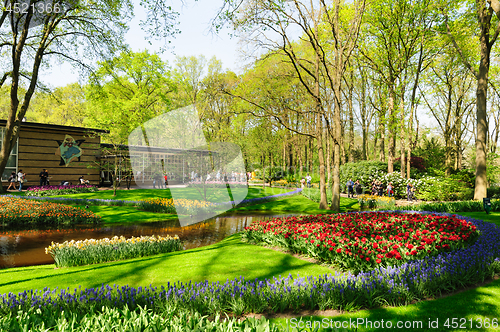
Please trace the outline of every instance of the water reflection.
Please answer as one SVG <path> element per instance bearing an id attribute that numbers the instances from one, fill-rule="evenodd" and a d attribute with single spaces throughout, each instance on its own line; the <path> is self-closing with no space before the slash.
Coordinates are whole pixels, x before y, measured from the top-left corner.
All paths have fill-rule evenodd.
<path id="1" fill-rule="evenodd" d="M 285 215 L 260 215 L 244 216 L 238 215 L 217 217 L 186 227 L 180 227 L 178 221 L 157 222 L 132 225 L 121 225 L 89 228 L 79 227 L 73 229 L 41 230 L 14 231 L 0 232 L 0 268 L 48 264 L 55 263 L 50 255 L 45 254 L 45 249 L 53 242 L 75 241 L 93 238 L 98 239 L 116 236 L 132 237 L 158 235 L 178 235 L 184 243 L 184 250 L 213 244 L 231 235 L 241 231 L 255 220 L 264 220 L 272 218 L 289 216 L 293 214 Z"/>

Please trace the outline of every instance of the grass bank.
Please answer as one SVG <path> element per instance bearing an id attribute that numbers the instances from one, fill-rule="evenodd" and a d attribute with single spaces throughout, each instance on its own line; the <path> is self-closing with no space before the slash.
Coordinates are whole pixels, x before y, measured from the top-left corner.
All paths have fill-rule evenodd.
<path id="1" fill-rule="evenodd" d="M 204 247 L 147 257 L 87 266 L 56 269 L 54 264 L 49 265 L 15 268 L 0 270 L 0 293 L 19 292 L 30 289 L 59 288 L 97 287 L 106 284 L 128 285 L 133 287 L 153 285 L 160 286 L 169 282 L 184 281 L 219 281 L 224 282 L 228 279 L 233 279 L 242 275 L 247 279 L 262 279 L 280 275 L 285 276 L 289 274 L 295 275 L 299 274 L 303 276 L 330 273 L 330 269 L 280 252 L 241 242 L 238 233 L 218 243 Z"/>

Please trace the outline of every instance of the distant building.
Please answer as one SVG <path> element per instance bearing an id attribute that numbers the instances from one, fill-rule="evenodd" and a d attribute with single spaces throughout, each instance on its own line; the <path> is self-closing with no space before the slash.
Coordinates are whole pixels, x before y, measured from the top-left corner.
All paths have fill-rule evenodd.
<path id="1" fill-rule="evenodd" d="M 83 175 L 92 184 L 99 184 L 100 178 L 99 164 L 100 160 L 100 145 L 101 139 L 99 134 L 108 132 L 103 130 L 27 122 L 22 122 L 18 141 L 11 153 L 5 170 L 1 179 L 4 186 L 13 170 L 17 173 L 20 168 L 26 175 L 27 182 L 25 186 L 39 185 L 39 173 L 44 169 L 48 169 L 51 185 L 57 185 L 62 181 L 67 181 L 77 184 L 79 177 Z M 0 143 L 3 142 L 6 120 L 0 120 Z"/>
<path id="2" fill-rule="evenodd" d="M 147 186 L 152 185 L 153 177 L 158 172 L 168 176 L 169 184 L 177 184 L 192 181 L 192 174 L 204 174 L 208 168 L 218 167 L 220 161 L 215 157 L 219 154 L 203 149 L 193 149 L 187 150 L 156 147 L 131 147 L 134 155 L 131 162 L 128 145 L 117 145 L 102 143 L 100 135 L 109 132 L 104 130 L 27 122 L 22 122 L 18 141 L 11 153 L 5 170 L 1 178 L 3 186 L 7 186 L 8 178 L 13 171 L 17 173 L 21 169 L 26 175 L 27 182 L 23 187 L 39 185 L 39 175 L 42 169 L 48 169 L 51 185 L 59 185 L 63 180 L 77 184 L 81 175 L 93 185 L 110 186 L 114 178 L 124 181 L 128 175 L 132 180 L 132 185 Z M 0 120 L 0 145 L 3 140 L 6 120 Z M 115 178 L 115 164 L 116 162 L 118 171 Z M 136 170 L 136 174 L 132 174 L 132 169 Z M 125 181 L 120 185 L 125 187 Z"/>

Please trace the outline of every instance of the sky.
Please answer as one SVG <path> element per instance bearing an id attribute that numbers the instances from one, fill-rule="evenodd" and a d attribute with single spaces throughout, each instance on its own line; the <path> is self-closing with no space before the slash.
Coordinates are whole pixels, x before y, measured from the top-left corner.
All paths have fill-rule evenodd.
<path id="1" fill-rule="evenodd" d="M 185 5 L 177 9 L 181 14 L 179 18 L 180 23 L 178 27 L 181 32 L 171 39 L 170 49 L 159 55 L 162 59 L 168 62 L 171 67 L 174 63 L 176 56 L 198 56 L 203 54 L 207 60 L 214 56 L 221 60 L 224 68 L 237 72 L 242 66 L 237 37 L 229 37 L 229 28 L 216 35 L 210 31 L 210 22 L 215 16 L 222 3 L 220 0 L 201 0 L 197 1 L 187 0 Z M 130 23 L 130 29 L 126 36 L 126 41 L 135 52 L 147 49 L 151 52 L 158 51 L 165 42 L 153 40 L 151 46 L 145 39 L 146 35 L 139 26 L 139 21 L 145 17 L 143 11 L 137 10 L 135 17 Z M 45 72 L 41 77 L 43 81 L 53 87 L 63 86 L 78 81 L 79 77 L 78 71 L 72 68 L 70 64 L 53 64 L 49 71 Z"/>

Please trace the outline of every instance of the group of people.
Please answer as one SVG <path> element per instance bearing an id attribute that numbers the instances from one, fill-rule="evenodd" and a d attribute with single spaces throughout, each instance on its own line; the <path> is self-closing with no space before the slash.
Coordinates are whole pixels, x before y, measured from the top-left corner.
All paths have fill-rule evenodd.
<path id="1" fill-rule="evenodd" d="M 371 195 L 380 196 L 384 196 L 384 189 L 383 184 L 379 181 L 374 180 L 372 183 L 372 186 Z M 385 191 L 387 195 L 387 196 L 392 197 L 394 196 L 393 187 L 392 188 L 392 183 L 389 182 Z"/>
<path id="2" fill-rule="evenodd" d="M 394 196 L 394 187 L 390 181 L 385 189 L 381 181 L 374 180 L 371 185 L 371 195 L 378 196 L 384 196 L 384 191 L 387 196 L 392 197 Z M 350 198 L 354 198 L 354 190 L 357 196 L 362 195 L 362 187 L 359 180 L 353 182 L 353 180 L 349 179 L 346 184 L 348 196 Z M 416 199 L 415 196 L 415 188 L 412 183 L 408 183 L 406 188 L 407 198 L 408 201 L 412 201 Z"/>
<path id="3" fill-rule="evenodd" d="M 312 178 L 309 173 L 308 173 L 306 177 L 304 178 L 303 176 L 300 182 L 301 183 L 301 187 L 303 190 L 307 182 L 307 188 L 311 188 L 311 184 Z"/>
<path id="4" fill-rule="evenodd" d="M 16 183 L 19 183 L 19 191 L 23 191 L 22 190 L 23 183 L 26 183 L 26 174 L 20 169 L 17 174 L 13 171 L 10 176 L 8 180 L 9 184 L 7 190 L 10 190 L 13 186 L 13 190 L 17 190 L 16 187 Z"/>
<path id="5" fill-rule="evenodd" d="M 11 189 L 15 190 L 22 191 L 23 184 L 27 183 L 26 174 L 20 169 L 17 173 L 13 171 L 10 176 L 8 180 L 9 184 L 7 190 L 11 190 Z M 49 173 L 47 169 L 43 169 L 39 174 L 40 182 L 40 186 L 50 186 L 50 178 Z M 81 175 L 78 180 L 78 184 L 88 184 L 91 182 L 85 179 Z M 61 181 L 60 185 L 71 185 L 72 183 L 68 181 Z M 16 188 L 16 183 L 20 184 L 19 185 L 19 189 Z"/>
<path id="6" fill-rule="evenodd" d="M 163 175 L 159 173 L 157 173 L 152 176 L 153 182 L 153 188 L 156 189 L 156 185 L 158 185 L 158 189 L 161 189 L 165 188 L 166 189 L 168 185 L 168 176 L 166 173 Z"/>
<path id="7" fill-rule="evenodd" d="M 348 194 L 348 198 L 354 198 L 354 191 L 355 191 L 357 196 L 361 195 L 362 193 L 362 187 L 359 180 L 356 180 L 354 183 L 352 179 L 349 179 L 346 184 Z"/>

